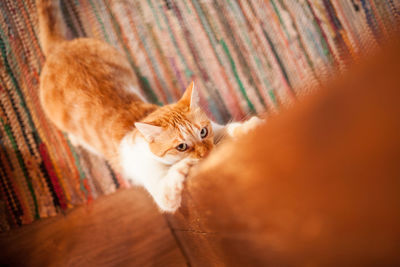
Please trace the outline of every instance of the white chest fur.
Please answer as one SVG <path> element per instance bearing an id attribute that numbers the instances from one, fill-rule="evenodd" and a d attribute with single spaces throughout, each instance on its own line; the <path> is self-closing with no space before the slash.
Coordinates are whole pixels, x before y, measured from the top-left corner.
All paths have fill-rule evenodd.
<path id="1" fill-rule="evenodd" d="M 150 150 L 148 143 L 140 137 L 133 139 L 132 135 L 128 134 L 123 139 L 120 145 L 120 158 L 123 173 L 127 179 L 138 185 L 144 186 L 151 195 L 162 211 L 170 212 L 174 212 L 179 208 L 181 201 L 181 194 L 183 187 L 183 183 L 188 173 L 190 166 L 194 165 L 194 160 L 186 158 L 173 164 L 168 164 L 162 159 L 153 154 Z"/>
<path id="2" fill-rule="evenodd" d="M 128 135 L 124 137 L 120 145 L 120 157 L 122 169 L 123 173 L 127 179 L 131 180 L 133 183 L 144 186 L 150 185 L 150 183 L 153 183 L 165 176 L 170 166 L 160 162 L 150 150 L 148 143 L 142 138 L 138 137 L 134 139 L 129 133 Z"/>

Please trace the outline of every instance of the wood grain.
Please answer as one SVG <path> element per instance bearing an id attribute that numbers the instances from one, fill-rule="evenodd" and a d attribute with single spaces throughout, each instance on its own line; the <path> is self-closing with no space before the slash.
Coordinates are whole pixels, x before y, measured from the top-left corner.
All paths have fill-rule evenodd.
<path id="1" fill-rule="evenodd" d="M 125 189 L 111 195 L 102 197 L 87 206 L 81 206 L 64 215 L 39 221 L 0 235 L 0 243 L 1 251 L 0 266 L 186 266 L 186 262 L 163 216 L 157 209 L 146 192 L 138 188 Z"/>
<path id="2" fill-rule="evenodd" d="M 384 53 L 365 61 L 363 65 L 354 67 L 346 76 L 329 84 L 327 88 L 321 88 L 315 94 L 300 101 L 274 118 L 270 118 L 264 126 L 245 137 L 226 144 L 211 154 L 188 181 L 182 207 L 177 214 L 168 218 L 193 266 L 400 266 L 400 89 L 400 41 L 393 47 L 386 48 Z"/>

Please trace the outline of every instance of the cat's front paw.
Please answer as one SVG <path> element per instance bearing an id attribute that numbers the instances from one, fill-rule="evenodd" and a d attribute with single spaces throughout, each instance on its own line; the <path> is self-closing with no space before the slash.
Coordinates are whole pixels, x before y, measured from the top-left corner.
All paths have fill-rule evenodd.
<path id="1" fill-rule="evenodd" d="M 166 185 L 165 186 L 160 194 L 156 199 L 156 201 L 161 211 L 166 212 L 173 213 L 180 207 L 181 201 L 181 195 L 183 187 L 183 182 L 178 182 L 174 184 L 173 183 Z"/>
<path id="2" fill-rule="evenodd" d="M 190 169 L 198 160 L 192 159 L 184 159 L 177 163 L 172 166 L 169 171 L 167 176 L 164 179 L 159 195 L 156 199 L 156 201 L 162 211 L 169 212 L 173 213 L 180 207 L 182 190 L 183 190 L 184 181 L 188 174 Z"/>
<path id="3" fill-rule="evenodd" d="M 189 173 L 190 168 L 194 165 L 200 160 L 196 159 L 190 158 L 186 158 L 181 160 L 180 161 L 173 165 L 171 167 L 168 174 L 180 173 L 181 174 L 184 176 L 183 180 Z"/>
<path id="4" fill-rule="evenodd" d="M 266 121 L 255 116 L 253 116 L 248 120 L 242 123 L 237 122 L 227 125 L 227 131 L 230 137 L 238 137 L 245 134 L 254 129 Z"/>

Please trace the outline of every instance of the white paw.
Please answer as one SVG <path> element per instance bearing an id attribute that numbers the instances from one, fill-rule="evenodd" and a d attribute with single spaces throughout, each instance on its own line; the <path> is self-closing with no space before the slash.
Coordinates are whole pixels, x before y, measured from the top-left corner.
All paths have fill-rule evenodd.
<path id="1" fill-rule="evenodd" d="M 198 159 L 186 158 L 182 160 L 181 160 L 175 164 L 171 166 L 171 167 L 168 173 L 170 174 L 179 173 L 183 175 L 185 177 L 188 175 L 190 168 L 194 165 L 199 161 Z"/>
<path id="2" fill-rule="evenodd" d="M 189 159 L 184 159 L 172 166 L 169 171 L 167 176 L 165 177 L 156 200 L 157 203 L 162 211 L 174 213 L 180 206 L 181 202 L 181 196 L 183 188 L 184 181 L 188 174 L 191 166 L 192 166 L 199 160 Z"/>
<path id="3" fill-rule="evenodd" d="M 255 116 L 253 116 L 248 120 L 242 123 L 237 123 L 239 122 L 229 124 L 227 127 L 227 131 L 230 136 L 233 137 L 237 137 L 239 136 L 247 133 L 260 125 L 266 121 Z"/>
<path id="4" fill-rule="evenodd" d="M 236 130 L 241 127 L 242 123 L 236 122 L 235 123 L 231 123 L 227 125 L 227 132 L 229 136 L 234 137 L 235 135 Z"/>
<path id="5" fill-rule="evenodd" d="M 174 212 L 180 207 L 181 199 L 181 194 L 183 187 L 183 181 L 179 182 L 174 183 L 176 184 L 171 183 L 169 184 L 165 184 L 161 190 L 160 190 L 159 194 L 155 199 L 157 203 L 161 210 L 165 212 L 169 212 L 173 213 Z"/>
<path id="6" fill-rule="evenodd" d="M 265 120 L 260 118 L 256 116 L 254 116 L 247 120 L 248 121 L 244 122 L 244 126 L 247 131 L 251 130 L 259 126 L 265 122 Z"/>

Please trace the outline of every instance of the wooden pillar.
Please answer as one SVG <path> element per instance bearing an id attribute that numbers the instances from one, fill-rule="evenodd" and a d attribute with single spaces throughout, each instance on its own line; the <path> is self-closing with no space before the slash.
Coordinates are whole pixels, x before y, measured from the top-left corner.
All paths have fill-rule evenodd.
<path id="1" fill-rule="evenodd" d="M 298 101 L 294 106 L 269 119 L 266 124 L 247 136 L 236 141 L 226 143 L 205 160 L 188 180 L 182 207 L 177 214 L 167 217 L 185 253 L 193 266 L 333 266 L 400 265 L 400 46 L 398 43 L 372 59 L 366 60 L 363 65 L 356 66 L 344 77 L 329 83 L 315 94 Z"/>

